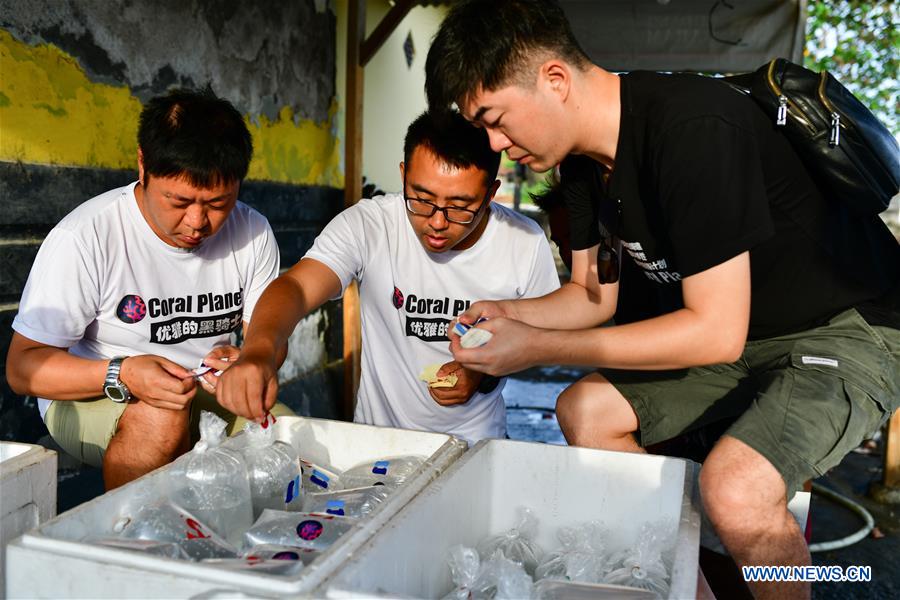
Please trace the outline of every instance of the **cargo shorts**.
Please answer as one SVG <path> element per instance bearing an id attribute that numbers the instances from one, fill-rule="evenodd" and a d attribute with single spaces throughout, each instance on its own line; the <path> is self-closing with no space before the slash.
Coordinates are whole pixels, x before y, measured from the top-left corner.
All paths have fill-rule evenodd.
<path id="1" fill-rule="evenodd" d="M 740 359 L 734 363 L 676 370 L 647 372 L 604 369 L 600 371 L 631 404 L 639 420 L 638 442 L 646 447 L 726 419 L 735 421 L 724 432 L 758 451 L 780 472 L 787 486 L 787 498 L 802 488 L 803 482 L 822 475 L 841 462 L 842 458 L 886 422 L 900 404 L 900 330 L 869 325 L 854 308 L 838 314 L 823 326 L 793 334 L 748 342 Z"/>
<path id="2" fill-rule="evenodd" d="M 58 445 L 69 454 L 84 463 L 101 469 L 106 449 L 117 429 L 119 420 L 124 412 L 127 404 L 114 402 L 105 397 L 81 401 L 53 401 L 48 408 L 44 420 L 51 436 Z M 190 431 L 192 445 L 199 439 L 199 419 L 201 411 L 209 411 L 216 414 L 228 423 L 226 433 L 231 436 L 242 430 L 247 420 L 232 414 L 218 404 L 214 396 L 199 387 L 191 402 Z M 270 412 L 277 417 L 295 415 L 291 409 L 277 402 Z"/>

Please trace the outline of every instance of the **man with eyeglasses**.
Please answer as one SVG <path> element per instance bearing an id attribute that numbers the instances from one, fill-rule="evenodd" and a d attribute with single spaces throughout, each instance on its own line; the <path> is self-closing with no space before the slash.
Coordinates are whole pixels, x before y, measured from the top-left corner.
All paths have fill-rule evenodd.
<path id="1" fill-rule="evenodd" d="M 499 154 L 492 151 L 484 131 L 472 127 L 458 114 L 437 118 L 426 113 L 417 118 L 408 128 L 400 171 L 404 195 L 392 194 L 365 199 L 338 215 L 322 232 L 304 258 L 270 285 L 256 306 L 239 361 L 223 374 L 216 393 L 221 404 L 248 418 L 260 417 L 276 402 L 278 355 L 298 321 L 329 299 L 339 297 L 353 279 L 359 281 L 362 328 L 362 370 L 354 421 L 370 424 L 451 433 L 473 442 L 483 438 L 506 436 L 505 408 L 501 394 L 503 381 L 459 366 L 448 349 L 448 324 L 476 300 L 537 297 L 558 289 L 559 282 L 549 245 L 540 227 L 533 221 L 491 201 L 498 188 Z M 431 387 L 418 376 L 427 366 L 441 365 L 437 377 L 457 376 L 453 387 Z"/>

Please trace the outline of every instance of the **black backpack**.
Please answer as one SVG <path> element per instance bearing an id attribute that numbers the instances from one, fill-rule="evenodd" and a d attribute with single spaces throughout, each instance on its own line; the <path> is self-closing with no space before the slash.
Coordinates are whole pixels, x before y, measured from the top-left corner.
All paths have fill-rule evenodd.
<path id="1" fill-rule="evenodd" d="M 779 57 L 753 72 L 724 78 L 726 82 L 754 99 L 772 118 L 776 126 L 781 128 L 820 188 L 845 202 L 853 211 L 862 214 L 876 214 L 885 210 L 900 187 L 900 147 L 892 134 L 863 104 L 828 72 L 816 73 Z"/>

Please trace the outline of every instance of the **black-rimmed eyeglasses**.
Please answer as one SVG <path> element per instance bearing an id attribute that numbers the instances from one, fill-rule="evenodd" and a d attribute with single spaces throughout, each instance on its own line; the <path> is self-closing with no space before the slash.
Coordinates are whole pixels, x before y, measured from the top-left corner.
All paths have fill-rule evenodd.
<path id="1" fill-rule="evenodd" d="M 433 203 L 428 201 L 412 197 L 406 197 L 406 204 L 407 210 L 414 215 L 426 217 L 431 217 L 435 212 L 439 211 L 443 213 L 446 220 L 453 223 L 460 224 L 469 224 L 474 221 L 485 202 L 482 203 L 477 210 L 471 210 L 452 206 L 440 207 Z"/>

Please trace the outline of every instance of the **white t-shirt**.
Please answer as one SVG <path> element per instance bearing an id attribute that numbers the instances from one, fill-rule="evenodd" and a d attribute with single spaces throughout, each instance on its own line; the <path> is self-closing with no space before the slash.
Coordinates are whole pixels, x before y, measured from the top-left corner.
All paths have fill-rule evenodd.
<path id="1" fill-rule="evenodd" d="M 354 421 L 371 424 L 450 433 L 472 441 L 506 435 L 506 413 L 501 393 L 505 379 L 490 394 L 475 393 L 467 403 L 445 407 L 433 401 L 426 384 L 417 377 L 425 366 L 452 362 L 446 325 L 475 301 L 543 296 L 560 286 L 549 244 L 541 228 L 534 221 L 492 202 L 489 222 L 475 245 L 465 250 L 430 253 L 423 248 L 408 220 L 403 196 L 393 194 L 364 200 L 339 214 L 321 233 L 305 257 L 324 263 L 340 278 L 343 290 L 354 278 L 359 282 L 362 332 L 362 369 Z"/>
<path id="2" fill-rule="evenodd" d="M 230 343 L 230 333 L 248 318 L 264 288 L 279 274 L 279 256 L 276 241 L 265 217 L 239 201 L 220 230 L 196 249 L 186 250 L 168 245 L 155 234 L 140 212 L 134 193 L 134 184 L 106 192 L 80 205 L 51 230 L 41 246 L 31 270 L 12 328 L 21 335 L 44 344 L 68 349 L 72 354 L 89 359 L 108 359 L 115 356 L 158 355 L 193 369 L 214 346 Z M 38 399 L 42 418 L 51 401 Z"/>

